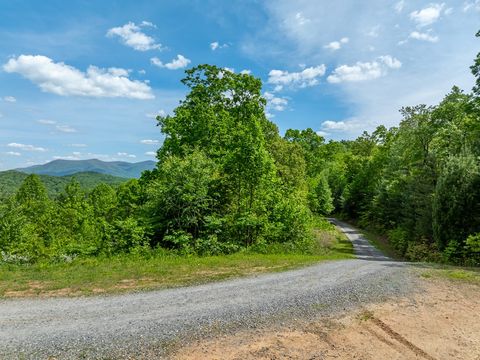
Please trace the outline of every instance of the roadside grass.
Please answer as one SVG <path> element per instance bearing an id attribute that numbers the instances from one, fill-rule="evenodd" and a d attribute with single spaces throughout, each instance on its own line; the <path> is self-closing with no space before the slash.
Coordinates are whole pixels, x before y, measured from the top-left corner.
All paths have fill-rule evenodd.
<path id="1" fill-rule="evenodd" d="M 361 232 L 370 243 L 384 254 L 389 257 L 396 260 L 403 260 L 403 259 L 390 244 L 386 236 L 380 235 L 370 230 L 360 229 Z"/>
<path id="2" fill-rule="evenodd" d="M 337 214 L 334 216 L 342 221 L 352 225 L 356 227 L 374 247 L 381 251 L 382 253 L 391 258 L 397 260 L 404 260 L 393 247 L 389 242 L 387 236 L 380 234 L 373 229 L 365 229 L 364 227 L 360 227 L 359 224 L 351 219 L 349 219 L 342 214 Z"/>
<path id="3" fill-rule="evenodd" d="M 466 267 L 451 266 L 447 265 L 433 264 L 425 264 L 420 271 L 420 277 L 428 279 L 433 278 L 433 279 L 437 278 L 446 279 L 453 281 L 459 282 L 470 283 L 480 285 L 480 268 Z"/>
<path id="4" fill-rule="evenodd" d="M 76 259 L 69 263 L 22 265 L 4 264 L 0 265 L 0 297 L 36 297 L 83 296 L 168 288 L 191 285 L 256 274 L 289 270 L 323 261 L 353 258 L 353 248 L 345 236 L 327 225 L 320 223 L 314 230 L 317 245 L 311 254 L 291 253 L 282 253 L 262 254 L 245 252 L 229 255 L 200 257 L 196 256 L 181 256 L 166 252 L 153 252 L 148 255 L 127 255 L 105 258 L 90 258 Z"/>

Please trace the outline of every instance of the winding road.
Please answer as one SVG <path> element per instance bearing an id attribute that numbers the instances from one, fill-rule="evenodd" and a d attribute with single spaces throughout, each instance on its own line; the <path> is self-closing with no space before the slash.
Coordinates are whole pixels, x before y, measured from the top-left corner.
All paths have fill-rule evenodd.
<path id="1" fill-rule="evenodd" d="M 344 232 L 353 243 L 357 259 L 326 262 L 296 270 L 248 277 L 196 286 L 120 295 L 77 298 L 25 299 L 0 300 L 0 358 L 42 359 L 51 357 L 60 359 L 81 358 L 158 358 L 173 344 L 179 344 L 193 337 L 202 336 L 243 328 L 250 328 L 275 323 L 284 323 L 293 318 L 307 319 L 322 313 L 329 313 L 357 307 L 367 303 L 402 294 L 409 291 L 409 272 L 405 264 L 391 260 L 377 250 L 354 228 L 337 220 L 330 219 Z"/>

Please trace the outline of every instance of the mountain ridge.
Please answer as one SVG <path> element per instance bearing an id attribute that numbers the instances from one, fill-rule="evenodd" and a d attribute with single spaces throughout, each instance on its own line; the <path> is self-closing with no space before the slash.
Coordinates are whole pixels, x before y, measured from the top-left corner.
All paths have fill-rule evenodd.
<path id="1" fill-rule="evenodd" d="M 31 174 L 55 176 L 65 176 L 72 175 L 77 173 L 92 172 L 126 178 L 139 178 L 144 170 L 152 170 L 155 166 L 157 162 L 149 160 L 133 163 L 121 161 L 114 161 L 108 162 L 97 159 L 75 160 L 58 159 L 41 165 L 35 165 L 27 167 L 14 169 L 16 171 Z"/>

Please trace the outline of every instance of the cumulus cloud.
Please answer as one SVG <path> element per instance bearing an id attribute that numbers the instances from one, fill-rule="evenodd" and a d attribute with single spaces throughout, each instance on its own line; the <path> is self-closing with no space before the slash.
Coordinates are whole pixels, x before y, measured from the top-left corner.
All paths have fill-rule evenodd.
<path id="1" fill-rule="evenodd" d="M 136 158 L 136 155 L 127 153 L 125 152 L 119 152 L 118 151 L 117 156 L 124 157 L 132 158 Z"/>
<path id="2" fill-rule="evenodd" d="M 287 71 L 277 70 L 271 70 L 269 73 L 268 83 L 276 85 L 276 91 L 281 90 L 285 86 L 300 87 L 300 88 L 312 86 L 319 84 L 319 78 L 325 74 L 326 70 L 326 66 L 323 64 L 315 67 L 310 67 L 306 68 L 300 72 L 293 72 L 291 73 Z"/>
<path id="3" fill-rule="evenodd" d="M 427 7 L 420 10 L 417 10 L 410 13 L 410 19 L 414 21 L 418 25 L 416 26 L 422 27 L 430 25 L 437 21 L 440 17 L 443 9 L 445 5 L 444 3 L 439 4 L 437 3 L 432 3 Z"/>
<path id="4" fill-rule="evenodd" d="M 316 134 L 322 137 L 325 137 L 330 135 L 331 134 L 325 131 L 319 130 L 320 131 L 316 131 Z"/>
<path id="5" fill-rule="evenodd" d="M 17 58 L 11 58 L 3 67 L 4 71 L 11 73 L 18 73 L 39 86 L 44 92 L 48 92 L 63 96 L 114 97 L 122 97 L 140 99 L 150 99 L 154 98 L 150 88 L 146 83 L 135 80 L 130 80 L 127 76 L 129 71 L 117 68 L 102 69 L 95 66 L 89 66 L 86 72 L 83 72 L 62 62 L 55 63 L 52 59 L 41 55 L 21 55 Z"/>
<path id="6" fill-rule="evenodd" d="M 375 61 L 369 62 L 358 62 L 354 65 L 351 66 L 347 65 L 342 65 L 336 68 L 331 75 L 327 76 L 327 81 L 331 83 L 352 82 L 362 81 L 375 79 L 386 75 L 388 69 L 397 69 L 401 67 L 401 62 L 397 59 L 388 55 L 378 57 Z"/>
<path id="7" fill-rule="evenodd" d="M 134 22 L 130 22 L 120 27 L 116 27 L 109 29 L 107 33 L 107 37 L 119 37 L 124 44 L 136 50 L 141 51 L 155 50 L 157 49 L 162 50 L 162 44 L 157 44 L 153 38 L 149 36 L 142 32 L 140 26 L 137 26 Z M 147 26 L 154 27 L 152 23 L 144 21 L 140 24 L 143 26 Z"/>
<path id="8" fill-rule="evenodd" d="M 8 155 L 15 156 L 21 156 L 21 153 L 12 151 L 9 151 L 5 153 Z"/>
<path id="9" fill-rule="evenodd" d="M 192 61 L 185 57 L 179 54 L 178 54 L 176 58 L 172 59 L 173 60 L 169 63 L 165 63 L 165 65 L 161 60 L 156 57 L 151 58 L 150 60 L 153 65 L 163 68 L 166 68 L 170 70 L 174 70 L 184 68 Z"/>
<path id="10" fill-rule="evenodd" d="M 249 75 L 251 74 L 251 70 L 245 69 L 241 71 L 240 70 L 240 74 Z"/>
<path id="11" fill-rule="evenodd" d="M 288 104 L 288 98 L 278 97 L 273 94 L 269 92 L 264 92 L 264 96 L 267 101 L 267 107 L 273 109 L 277 111 L 284 111 L 286 108 Z"/>
<path id="12" fill-rule="evenodd" d="M 363 122 L 356 118 L 350 118 L 350 119 L 339 121 L 334 121 L 330 120 L 324 121 L 321 125 L 321 130 L 316 134 L 320 133 L 321 136 L 328 135 L 335 132 L 351 132 L 356 130 L 363 129 Z"/>
<path id="13" fill-rule="evenodd" d="M 156 156 L 156 152 L 152 151 L 147 151 L 149 152 L 145 152 L 145 155 L 150 156 Z"/>
<path id="14" fill-rule="evenodd" d="M 349 42 L 349 38 L 348 37 L 344 37 L 338 41 L 333 41 L 323 47 L 333 51 L 339 50 L 342 46 L 342 45 L 347 43 Z"/>
<path id="15" fill-rule="evenodd" d="M 140 140 L 140 143 L 147 145 L 154 145 L 159 144 L 159 141 L 158 140 L 146 139 L 144 140 Z"/>
<path id="16" fill-rule="evenodd" d="M 428 33 L 423 33 L 416 31 L 410 33 L 409 38 L 425 41 L 432 42 L 436 42 L 439 40 L 438 36 L 433 36 Z"/>
<path id="17" fill-rule="evenodd" d="M 44 152 L 47 151 L 45 148 L 26 144 L 16 143 L 10 143 L 6 145 L 9 147 L 16 148 L 21 150 L 28 151 Z"/>
<path id="18" fill-rule="evenodd" d="M 12 96 L 5 96 L 3 99 L 4 101 L 13 103 L 16 102 L 16 98 Z"/>
<path id="19" fill-rule="evenodd" d="M 333 121 L 329 120 L 322 123 L 322 128 L 330 130 L 346 130 L 346 123 L 343 121 Z"/>

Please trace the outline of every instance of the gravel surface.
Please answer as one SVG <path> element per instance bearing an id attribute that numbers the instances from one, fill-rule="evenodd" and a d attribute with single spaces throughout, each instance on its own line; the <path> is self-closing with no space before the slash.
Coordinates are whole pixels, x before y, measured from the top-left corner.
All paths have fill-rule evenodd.
<path id="1" fill-rule="evenodd" d="M 0 358 L 40 359 L 47 358 L 72 359 L 83 358 L 156 358 L 166 353 L 170 348 L 195 337 L 208 336 L 241 328 L 253 328 L 274 323 L 284 324 L 293 319 L 308 319 L 322 313 L 341 311 L 406 293 L 412 285 L 407 265 L 390 260 L 375 249 L 353 228 L 336 220 L 332 220 L 353 242 L 358 259 L 327 262 L 297 270 L 256 276 L 196 286 L 157 291 L 100 297 L 0 300 Z"/>

